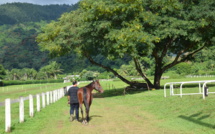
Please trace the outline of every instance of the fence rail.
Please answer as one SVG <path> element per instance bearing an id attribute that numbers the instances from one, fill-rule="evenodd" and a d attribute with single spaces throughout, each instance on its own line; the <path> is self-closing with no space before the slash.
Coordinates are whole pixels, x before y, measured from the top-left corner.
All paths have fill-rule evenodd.
<path id="1" fill-rule="evenodd" d="M 41 111 L 41 102 L 42 104 L 42 108 L 44 108 L 52 103 L 56 102 L 57 101 L 62 98 L 65 94 L 66 90 L 68 87 L 64 87 L 64 88 L 57 89 L 52 91 L 44 92 L 39 94 L 33 95 L 30 94 L 29 96 L 25 97 L 21 97 L 18 99 L 11 100 L 10 98 L 5 99 L 5 102 L 0 102 L 0 106 L 5 106 L 5 132 L 11 132 L 11 104 L 15 103 L 19 103 L 19 122 L 22 123 L 24 122 L 24 101 L 29 100 L 29 115 L 30 117 L 34 117 L 34 100 L 36 97 L 36 111 L 39 112 Z M 41 101 L 42 98 L 42 103 Z"/>
<path id="2" fill-rule="evenodd" d="M 215 75 L 188 75 L 185 77 L 190 78 L 196 78 L 209 77 L 215 77 Z"/>
<path id="3" fill-rule="evenodd" d="M 204 90 L 207 89 L 208 91 L 207 83 L 215 83 L 215 80 L 205 80 L 203 81 L 192 81 L 178 82 L 174 82 L 166 83 L 164 86 L 164 97 L 167 97 L 167 85 L 169 85 L 170 92 L 170 96 L 175 96 L 179 95 L 181 97 L 184 95 L 192 95 L 201 94 L 203 99 L 205 99 L 205 95 L 210 93 L 214 94 L 215 92 L 209 92 Z M 183 86 L 186 84 L 198 84 L 199 88 L 198 90 L 200 90 L 196 93 L 183 93 Z M 180 89 L 180 93 L 178 94 L 174 93 L 174 86 L 176 86 L 177 84 L 180 88 L 178 89 Z"/>

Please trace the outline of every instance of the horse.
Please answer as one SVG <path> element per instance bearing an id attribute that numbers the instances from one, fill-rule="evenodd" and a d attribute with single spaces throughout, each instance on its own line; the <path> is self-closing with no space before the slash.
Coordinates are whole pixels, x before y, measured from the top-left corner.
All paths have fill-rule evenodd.
<path id="1" fill-rule="evenodd" d="M 105 91 L 103 89 L 99 82 L 99 80 L 96 80 L 92 82 L 91 83 L 84 87 L 79 88 L 77 92 L 78 99 L 79 103 L 79 107 L 81 110 L 82 118 L 83 122 L 81 123 L 86 124 L 89 122 L 89 113 L 90 107 L 92 103 L 93 98 L 92 93 L 93 89 L 94 89 L 99 92 L 102 93 Z M 86 113 L 86 117 L 84 121 L 83 114 L 82 104 L 84 103 L 86 111 L 85 111 Z"/>

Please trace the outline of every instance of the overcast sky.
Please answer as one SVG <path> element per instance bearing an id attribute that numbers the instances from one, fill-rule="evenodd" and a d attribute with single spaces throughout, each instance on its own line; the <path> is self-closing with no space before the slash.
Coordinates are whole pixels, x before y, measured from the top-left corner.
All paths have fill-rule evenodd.
<path id="1" fill-rule="evenodd" d="M 69 5 L 77 3 L 77 2 L 81 0 L 0 0 L 0 4 L 11 3 L 15 2 L 28 3 L 36 4 L 41 5 L 58 4 L 69 4 Z"/>

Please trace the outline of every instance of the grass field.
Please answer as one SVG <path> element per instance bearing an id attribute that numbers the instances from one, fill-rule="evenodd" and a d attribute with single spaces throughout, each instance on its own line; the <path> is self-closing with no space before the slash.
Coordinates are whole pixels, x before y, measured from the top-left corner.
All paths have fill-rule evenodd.
<path id="1" fill-rule="evenodd" d="M 65 134 L 72 133 L 81 134 L 85 133 L 94 134 L 140 134 L 183 134 L 215 134 L 215 94 L 210 94 L 204 101 L 201 95 L 184 96 L 182 98 L 175 96 L 164 98 L 163 95 L 163 90 L 145 91 L 138 90 L 136 91 L 127 91 L 125 96 L 124 93 L 123 95 L 125 84 L 119 81 L 111 81 L 107 82 L 100 82 L 105 90 L 104 94 L 96 94 L 93 101 L 90 112 L 90 123 L 87 125 L 83 125 L 79 122 L 69 122 L 69 108 L 66 97 L 47 107 L 40 112 L 36 112 L 34 118 L 30 118 L 28 115 L 28 111 L 26 109 L 25 122 L 21 124 L 18 121 L 18 104 L 13 104 L 12 106 L 13 112 L 12 133 L 17 134 Z M 4 116 L 4 107 L 0 107 L 0 133 L 4 133 L 4 119 L 1 118 Z M 188 81 L 191 79 L 181 79 L 173 81 Z M 172 80 L 162 80 L 161 83 L 169 82 Z M 185 90 L 196 90 L 192 88 L 188 88 Z M 86 85 L 86 83 L 83 83 L 79 86 Z M 28 107 L 28 101 L 25 105 Z M 204 78 L 194 79 L 197 80 Z M 214 86 L 210 89 L 213 90 Z M 10 94 L 7 95 L 9 98 Z"/>

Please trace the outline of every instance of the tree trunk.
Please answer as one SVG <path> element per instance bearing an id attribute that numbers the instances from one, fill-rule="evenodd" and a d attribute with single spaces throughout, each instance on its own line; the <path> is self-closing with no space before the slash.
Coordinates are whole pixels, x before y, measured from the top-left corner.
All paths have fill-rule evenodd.
<path id="1" fill-rule="evenodd" d="M 156 89 L 160 89 L 160 82 L 162 74 L 163 73 L 161 68 L 159 67 L 161 66 L 156 66 L 155 70 L 154 79 L 154 88 Z"/>
<path id="2" fill-rule="evenodd" d="M 54 78 L 56 81 L 57 77 L 57 76 L 54 72 Z"/>

